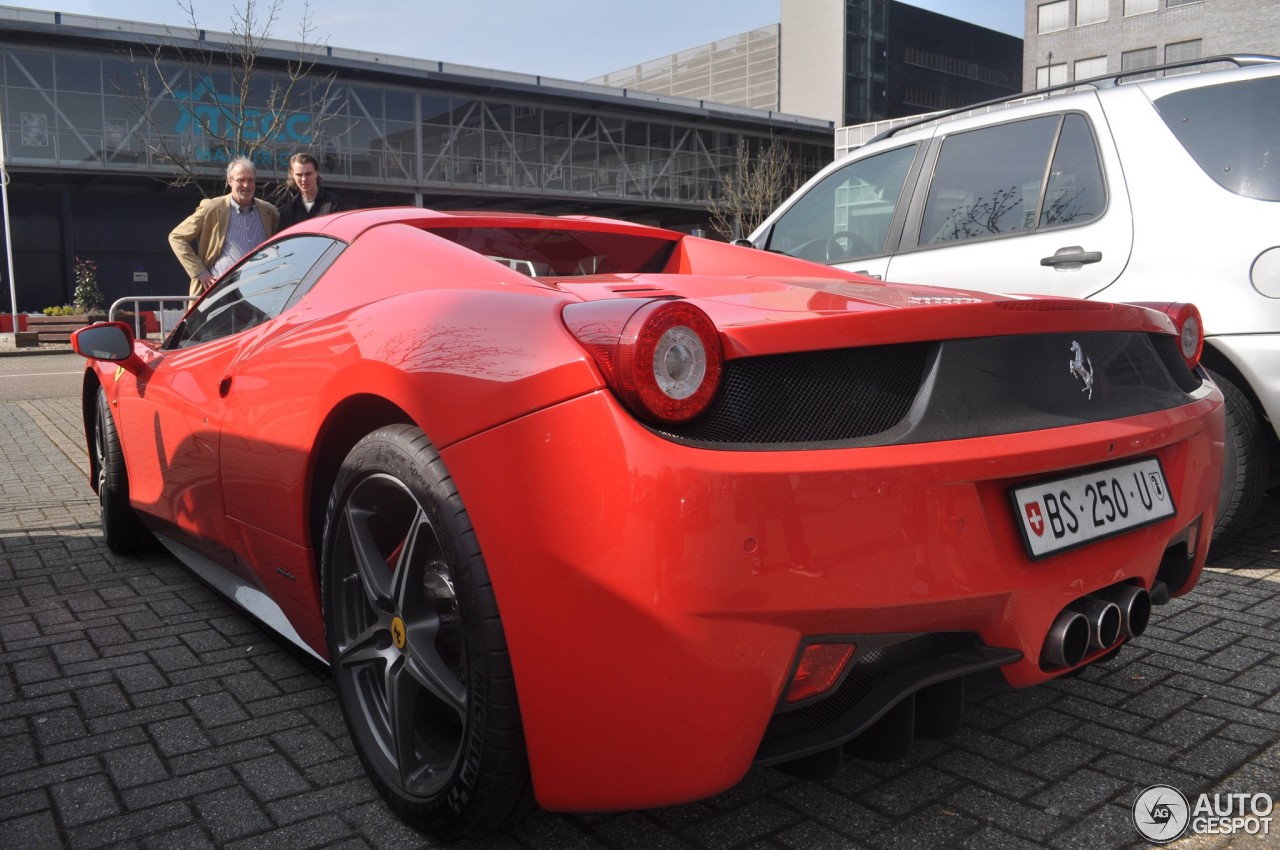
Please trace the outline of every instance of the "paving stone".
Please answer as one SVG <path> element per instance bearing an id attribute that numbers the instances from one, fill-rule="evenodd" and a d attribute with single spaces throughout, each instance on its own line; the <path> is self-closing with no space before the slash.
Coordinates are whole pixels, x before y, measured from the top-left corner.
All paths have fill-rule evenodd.
<path id="1" fill-rule="evenodd" d="M 275 754 L 236 764 L 235 769 L 243 782 L 259 799 L 269 801 L 299 793 L 306 790 L 310 787 L 306 781 L 288 761 L 281 756 Z"/>
<path id="2" fill-rule="evenodd" d="M 794 811 L 770 802 L 757 802 L 743 809 L 739 809 L 724 813 L 703 821 L 688 831 L 689 836 L 703 846 L 715 850 L 739 846 L 750 840 L 757 840 L 796 823 L 799 818 Z"/>
<path id="3" fill-rule="evenodd" d="M 198 825 L 188 825 L 169 831 L 146 837 L 141 840 L 140 845 L 144 850 L 173 850 L 178 847 L 184 850 L 217 850 L 217 846 L 208 836 L 204 828 Z"/>
<path id="4" fill-rule="evenodd" d="M 216 768 L 198 773 L 176 776 L 133 788 L 122 790 L 120 795 L 125 804 L 132 810 L 144 809 L 176 801 L 185 801 L 198 794 L 210 791 L 237 786 L 237 778 L 233 771 L 223 768 Z"/>
<path id="5" fill-rule="evenodd" d="M 130 726 L 106 733 L 98 733 L 91 730 L 91 734 L 61 744 L 42 747 L 41 756 L 46 763 L 54 763 L 106 753 L 144 740 L 144 735 L 139 727 Z"/>
<path id="6" fill-rule="evenodd" d="M 128 789 L 146 784 L 165 780 L 169 778 L 169 771 L 152 744 L 148 743 L 123 748 L 106 753 L 104 759 L 108 773 L 117 789 Z"/>
<path id="7" fill-rule="evenodd" d="M 106 778 L 100 775 L 92 775 L 53 785 L 51 792 L 54 805 L 61 823 L 68 828 L 73 828 L 120 813 L 121 809 Z"/>
<path id="8" fill-rule="evenodd" d="M 330 812 L 343 811 L 377 799 L 377 792 L 364 775 L 353 778 L 345 783 L 316 790 L 307 790 L 268 803 L 268 809 L 274 822 L 283 825 Z M 298 780 L 303 788 L 309 788 L 308 783 Z M 248 783 L 252 789 L 254 783 Z"/>
<path id="9" fill-rule="evenodd" d="M 1067 818 L 1073 822 L 1097 809 L 1131 787 L 1129 783 L 1086 768 L 1077 771 L 1050 786 L 1046 786 L 1045 790 L 1031 798 L 1029 802 L 1039 807 L 1050 816 Z"/>
<path id="10" fill-rule="evenodd" d="M 1012 763 L 1011 767 L 1049 780 L 1060 781 L 1070 777 L 1081 767 L 1088 764 L 1105 752 L 1097 743 L 1078 740 L 1072 737 L 1059 737 L 1043 745 Z"/>
<path id="11" fill-rule="evenodd" d="M 199 750 L 210 746 L 211 742 L 194 719 L 188 716 L 153 723 L 149 725 L 149 732 L 159 747 L 162 754 L 168 756 Z"/>
<path id="12" fill-rule="evenodd" d="M 12 842 L 10 846 L 24 850 L 65 850 L 64 833 L 58 826 L 51 811 L 43 811 L 28 815 L 5 820 L 3 827 L 6 843 Z"/>
<path id="13" fill-rule="evenodd" d="M 221 845 L 233 840 L 256 834 L 272 828 L 274 824 L 251 794 L 245 789 L 238 787 L 230 787 L 194 796 L 192 801 L 203 827 L 208 830 L 217 844 Z"/>
<path id="14" fill-rule="evenodd" d="M 1029 715 L 1021 717 L 999 729 L 999 735 L 1020 744 L 1025 748 L 1038 749 L 1044 745 L 1059 738 L 1079 726 L 1082 722 L 1078 717 L 1046 708 Z M 1016 758 L 1023 759 L 1026 754 L 1019 754 Z"/>
<path id="15" fill-rule="evenodd" d="M 125 842 L 133 843 L 144 841 L 153 834 L 170 832 L 176 827 L 191 823 L 193 817 L 187 805 L 175 803 L 132 811 L 124 815 L 99 821 L 77 830 L 70 845 L 75 850 L 90 850 L 102 847 L 118 847 Z"/>

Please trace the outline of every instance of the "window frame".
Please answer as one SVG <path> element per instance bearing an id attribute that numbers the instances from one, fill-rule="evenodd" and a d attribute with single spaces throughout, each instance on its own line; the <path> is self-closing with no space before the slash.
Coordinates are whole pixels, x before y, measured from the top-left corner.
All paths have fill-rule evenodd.
<path id="1" fill-rule="evenodd" d="M 827 173 L 808 187 L 783 211 L 762 236 L 761 247 L 766 250 L 835 265 L 867 257 L 891 255 L 898 249 L 901 234 L 929 146 L 927 139 L 918 139 L 862 157 L 854 157 Z M 830 206 L 832 221 L 830 239 L 849 229 L 837 230 L 835 216 L 838 195 L 851 170 L 874 159 L 908 151 L 910 156 L 889 216 L 882 244 L 872 252 L 825 259 L 813 259 L 800 254 L 781 250 L 776 241 L 781 226 L 792 214 L 807 214 L 803 206 L 829 199 L 829 205 L 819 207 L 823 210 Z M 803 244 L 816 243 L 818 236 Z"/>
<path id="2" fill-rule="evenodd" d="M 1076 27 L 1089 26 L 1100 23 L 1104 23 L 1109 20 L 1109 0 L 1077 0 L 1076 9 Z M 1081 11 L 1081 5 L 1087 2 L 1091 8 L 1097 8 L 1099 16 L 1086 20 L 1082 20 Z"/>
<path id="3" fill-rule="evenodd" d="M 1093 224 L 1105 216 L 1111 202 L 1106 166 L 1093 118 L 1087 111 L 1072 109 L 1061 112 L 1048 112 L 1012 121 L 999 121 L 935 138 L 925 165 L 930 179 L 920 181 L 902 237 L 901 253 L 937 250 L 1003 239 L 1024 237 Z M 1057 124 L 1045 152 L 1034 213 L 1030 226 L 1019 229 L 958 239 L 921 243 L 925 222 L 946 141 L 959 135 L 988 131 L 1026 121 L 1041 120 L 1055 117 Z M 1088 219 L 1077 222 L 1041 224 L 1053 172 L 1053 165 L 1057 161 L 1067 123 L 1072 116 L 1078 116 L 1088 134 L 1102 194 L 1096 213 Z"/>
<path id="4" fill-rule="evenodd" d="M 257 247 L 223 275 L 191 308 L 162 345 L 162 350 L 183 350 L 244 333 L 277 318 L 292 308 L 310 289 L 346 246 L 343 242 L 320 234 L 302 233 L 267 242 Z M 283 246 L 306 241 L 318 242 L 307 266 L 295 276 L 284 275 L 277 284 L 262 290 L 253 290 L 253 295 L 281 286 L 289 286 L 289 294 L 276 302 L 278 306 L 265 310 L 244 294 L 250 283 L 262 283 L 261 276 L 245 277 L 259 263 L 279 262 L 279 249 Z M 262 315 L 253 315 L 250 322 L 218 331 L 214 336 L 196 337 L 230 311 L 245 303 Z M 264 257 L 269 252 L 276 252 L 276 257 Z"/>
<path id="5" fill-rule="evenodd" d="M 1122 10 L 1123 17 L 1130 17 L 1158 12 L 1160 8 L 1160 4 L 1159 0 L 1124 0 Z"/>
<path id="6" fill-rule="evenodd" d="M 1070 0 L 1051 0 L 1051 2 L 1044 3 L 1037 5 L 1037 34 L 1044 34 L 1063 31 L 1070 28 Z M 1060 26 L 1058 22 L 1060 17 Z"/>
<path id="7" fill-rule="evenodd" d="M 1072 68 L 1073 80 L 1089 79 L 1095 77 L 1104 76 L 1108 74 L 1108 57 L 1105 55 L 1076 60 Z M 1101 70 L 1095 73 L 1086 72 L 1082 74 L 1080 70 L 1083 63 L 1095 63 L 1101 61 Z"/>

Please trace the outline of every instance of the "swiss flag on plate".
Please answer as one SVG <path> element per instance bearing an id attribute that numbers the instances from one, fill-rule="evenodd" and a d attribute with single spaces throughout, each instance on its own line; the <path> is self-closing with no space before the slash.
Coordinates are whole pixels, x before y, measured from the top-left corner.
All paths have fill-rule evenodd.
<path id="1" fill-rule="evenodd" d="M 1025 505 L 1024 509 L 1028 522 L 1030 528 L 1038 537 L 1043 535 L 1044 527 L 1044 522 L 1038 502 L 1030 502 Z"/>

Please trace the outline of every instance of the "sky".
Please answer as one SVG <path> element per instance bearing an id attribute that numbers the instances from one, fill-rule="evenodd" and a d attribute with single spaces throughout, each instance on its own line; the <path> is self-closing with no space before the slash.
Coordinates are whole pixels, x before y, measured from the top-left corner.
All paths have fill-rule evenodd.
<path id="1" fill-rule="evenodd" d="M 779 0 L 460 0 L 309 0 L 312 40 L 337 47 L 571 80 L 582 80 L 780 21 Z M 251 1 L 260 19 L 271 9 L 272 0 L 112 0 L 4 0 L 10 6 L 176 26 L 191 25 L 184 5 L 193 8 L 200 28 L 226 32 Z M 906 0 L 911 4 L 1023 38 L 1024 0 Z M 304 0 L 276 0 L 277 17 L 269 32 L 273 38 L 297 40 L 305 11 Z"/>

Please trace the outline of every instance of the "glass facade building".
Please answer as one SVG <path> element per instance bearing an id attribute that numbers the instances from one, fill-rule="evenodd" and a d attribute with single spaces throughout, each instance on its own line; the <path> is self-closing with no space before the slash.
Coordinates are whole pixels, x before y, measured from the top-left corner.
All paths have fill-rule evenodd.
<path id="1" fill-rule="evenodd" d="M 739 142 L 784 144 L 806 178 L 832 159 L 831 123 L 743 108 L 432 62 L 326 49 L 309 75 L 292 81 L 286 69 L 293 45 L 272 42 L 263 50 L 251 90 L 242 98 L 215 34 L 200 33 L 185 49 L 202 51 L 211 61 L 152 60 L 152 51 L 173 38 L 161 27 L 0 7 L 0 104 L 20 310 L 36 310 L 69 300 L 75 256 L 97 260 L 107 298 L 181 291 L 182 271 L 168 249 L 166 233 L 196 206 L 197 190 L 166 187 L 179 161 L 200 170 L 205 193 L 220 194 L 225 163 L 252 141 L 262 198 L 285 179 L 289 155 L 307 149 L 319 156 L 325 183 L 353 206 L 407 204 L 445 208 L 484 208 L 611 216 L 686 229 L 705 226 L 707 204 L 721 189 L 721 175 L 736 169 Z M 293 84 L 292 95 L 282 107 L 272 95 Z"/>

